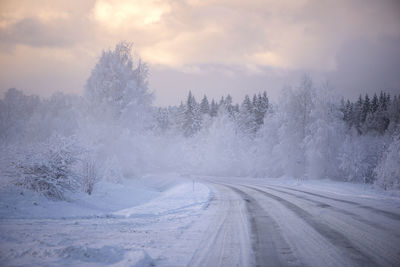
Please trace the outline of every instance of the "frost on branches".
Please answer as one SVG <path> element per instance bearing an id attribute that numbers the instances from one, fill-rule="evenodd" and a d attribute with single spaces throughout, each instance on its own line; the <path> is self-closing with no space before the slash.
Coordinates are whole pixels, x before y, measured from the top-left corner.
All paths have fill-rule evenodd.
<path id="1" fill-rule="evenodd" d="M 138 59 L 135 63 L 132 54 L 132 43 L 121 42 L 116 45 L 114 50 L 103 51 L 99 60 L 86 83 L 85 90 L 85 98 L 88 104 L 88 110 L 96 119 L 100 119 L 107 122 L 114 121 L 124 121 L 127 125 L 128 123 L 140 128 L 148 124 L 149 117 L 147 114 L 149 110 L 152 99 L 152 95 L 148 92 L 148 81 L 147 83 L 148 70 L 147 65 Z"/>
<path id="2" fill-rule="evenodd" d="M 96 183 L 100 180 L 122 184 L 123 179 L 139 177 L 152 172 L 176 172 L 207 175 L 272 177 L 288 176 L 300 179 L 330 179 L 360 183 L 374 184 L 386 189 L 400 189 L 399 137 L 397 133 L 400 123 L 400 97 L 382 92 L 373 96 L 361 96 L 354 101 L 340 99 L 328 85 L 315 85 L 307 75 L 295 86 L 286 88 L 277 102 L 271 103 L 265 91 L 234 100 L 230 95 L 222 96 L 217 100 L 190 90 L 180 105 L 165 107 L 152 107 L 152 95 L 148 90 L 148 70 L 146 64 L 132 54 L 132 44 L 121 41 L 114 49 L 103 51 L 86 84 L 83 96 L 57 93 L 48 98 L 27 95 L 16 89 L 9 89 L 0 101 L 0 175 L 6 173 L 12 183 L 38 192 L 52 199 L 64 199 L 66 191 L 81 191 L 91 195 L 96 189 Z"/>
<path id="3" fill-rule="evenodd" d="M 21 151 L 16 152 L 14 160 L 12 161 L 8 175 L 17 178 L 16 185 L 38 192 L 51 199 L 58 200 L 63 200 L 65 191 L 72 191 L 77 190 L 80 186 L 79 176 L 74 168 L 82 152 L 76 145 L 74 138 L 64 138 L 60 136 L 53 136 L 47 142 L 35 144 Z"/>
<path id="4" fill-rule="evenodd" d="M 378 185 L 386 190 L 391 188 L 396 189 L 400 189 L 400 134 L 394 135 L 394 137 L 392 142 L 386 152 L 385 152 L 381 161 L 378 165 L 375 170 L 377 178 L 376 183 Z"/>

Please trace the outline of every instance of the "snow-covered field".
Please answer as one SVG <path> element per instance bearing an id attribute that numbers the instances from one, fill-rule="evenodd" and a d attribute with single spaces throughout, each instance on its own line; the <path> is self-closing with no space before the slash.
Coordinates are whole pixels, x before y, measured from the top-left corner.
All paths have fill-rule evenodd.
<path id="1" fill-rule="evenodd" d="M 398 197 L 369 187 L 361 187 L 346 183 L 323 181 L 301 181 L 290 179 L 270 179 L 202 177 L 174 174 L 156 174 L 118 184 L 100 182 L 91 196 L 76 193 L 68 195 L 68 201 L 51 201 L 32 193 L 11 188 L 3 188 L 0 197 L 0 266 L 52 266 L 56 265 L 75 266 L 253 266 L 303 266 L 394 266 L 400 264 L 400 201 Z"/>
<path id="2" fill-rule="evenodd" d="M 194 184 L 179 177 L 170 177 L 166 176 L 150 176 L 138 181 L 125 181 L 124 185 L 100 183 L 94 195 L 74 195 L 79 197 L 68 202 L 60 201 L 54 202 L 25 191 L 2 191 L 0 198 L 1 211 L 0 234 L 0 266 L 64 265 L 75 266 L 100 265 L 143 266 L 155 263 L 167 266 L 171 263 L 181 265 L 186 263 L 190 254 L 186 254 L 184 250 L 192 250 L 191 246 L 185 247 L 186 243 L 194 244 L 181 240 L 187 229 L 198 222 L 208 205 L 211 193 L 208 187 L 199 183 Z M 195 233 L 193 238 L 200 238 Z"/>

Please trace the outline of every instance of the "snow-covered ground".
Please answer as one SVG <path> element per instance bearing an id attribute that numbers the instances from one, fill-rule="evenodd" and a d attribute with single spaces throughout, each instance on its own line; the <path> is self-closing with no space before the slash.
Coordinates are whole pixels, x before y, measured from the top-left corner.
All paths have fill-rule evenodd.
<path id="1" fill-rule="evenodd" d="M 201 217 L 209 202 L 211 192 L 206 185 L 183 179 L 178 176 L 165 175 L 163 176 L 151 176 L 135 181 L 127 181 L 123 184 L 100 183 L 92 196 L 75 194 L 70 196 L 76 198 L 67 202 L 61 201 L 50 201 L 27 191 L 3 190 L 0 196 L 1 213 L 0 230 L 0 266 L 21 266 L 67 265 L 71 266 L 126 265 L 140 266 L 149 265 L 156 262 L 168 266 L 168 262 L 184 264 L 189 259 L 179 259 L 185 257 L 183 249 L 172 249 L 184 243 L 180 241 L 185 231 Z M 168 251 L 176 251 L 173 255 Z"/>
<path id="2" fill-rule="evenodd" d="M 300 181 L 292 179 L 270 179 L 207 177 L 173 174 L 156 174 L 118 184 L 100 182 L 92 196 L 77 194 L 68 195 L 68 201 L 50 201 L 31 192 L 2 187 L 0 197 L 0 266 L 52 266 L 56 265 L 81 266 L 257 266 L 324 266 L 394 266 L 400 263 L 400 199 L 396 196 L 369 187 L 329 181 Z"/>

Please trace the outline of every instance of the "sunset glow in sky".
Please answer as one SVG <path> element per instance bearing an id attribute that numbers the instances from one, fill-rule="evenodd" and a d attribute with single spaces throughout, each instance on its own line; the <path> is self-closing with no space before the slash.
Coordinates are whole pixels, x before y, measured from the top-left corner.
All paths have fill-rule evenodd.
<path id="1" fill-rule="evenodd" d="M 339 93 L 352 98 L 360 93 L 373 92 L 382 89 L 392 92 L 400 90 L 400 2 L 364 0 L 355 1 L 285 0 L 276 1 L 266 0 L 185 0 L 91 0 L 23 1 L 0 1 L 0 92 L 15 87 L 29 93 L 48 95 L 56 91 L 81 93 L 86 80 L 103 49 L 112 48 L 120 39 L 134 42 L 134 51 L 150 64 L 150 89 L 155 92 L 157 105 L 177 104 L 191 89 L 198 98 L 205 93 L 216 98 L 229 93 L 238 101 L 244 94 L 267 90 L 273 98 L 284 85 L 295 83 L 304 72 L 310 74 L 317 80 L 329 80 Z"/>

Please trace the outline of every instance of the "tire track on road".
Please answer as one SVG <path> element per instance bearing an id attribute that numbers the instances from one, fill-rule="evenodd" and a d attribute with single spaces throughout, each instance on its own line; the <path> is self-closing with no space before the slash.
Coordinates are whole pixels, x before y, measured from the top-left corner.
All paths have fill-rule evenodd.
<path id="1" fill-rule="evenodd" d="M 336 207 L 320 201 L 308 198 L 309 197 L 299 195 L 285 191 L 274 188 L 267 186 L 259 186 L 273 191 L 274 191 L 285 194 L 295 197 L 299 199 L 302 199 L 312 203 L 316 204 L 316 206 L 323 209 L 327 209 L 344 214 L 351 217 L 356 220 L 363 223 L 375 228 L 379 229 L 397 237 L 400 238 L 400 235 L 381 225 L 382 224 L 375 223 L 365 219 L 359 215 L 352 212 L 347 211 L 347 210 Z"/>
<path id="2" fill-rule="evenodd" d="M 249 186 L 243 186 L 260 193 L 268 197 L 277 201 L 293 212 L 302 219 L 309 225 L 336 247 L 348 258 L 357 266 L 377 266 L 378 264 L 368 255 L 364 253 L 356 247 L 353 244 L 346 236 L 327 225 L 315 219 L 313 215 L 296 205 L 280 197 L 265 191 Z"/>
<path id="3" fill-rule="evenodd" d="M 248 231 L 247 211 L 244 203 L 239 199 L 237 194 L 230 189 L 218 184 L 212 183 L 219 187 L 210 206 L 213 211 L 210 215 L 212 222 L 204 233 L 203 237 L 199 240 L 198 245 L 187 265 L 188 266 L 248 266 L 253 266 L 251 247 L 251 243 Z"/>
<path id="4" fill-rule="evenodd" d="M 289 190 L 299 192 L 310 195 L 316 196 L 321 198 L 328 199 L 344 203 L 349 204 L 365 209 L 378 213 L 392 219 L 396 220 L 400 220 L 400 214 L 394 213 L 389 211 L 383 210 L 368 206 L 363 205 L 359 203 L 352 201 L 340 199 L 319 194 L 301 190 L 291 188 L 283 186 L 276 186 Z"/>
<path id="5" fill-rule="evenodd" d="M 279 225 L 257 202 L 253 197 L 241 190 L 232 186 L 224 184 L 224 185 L 240 195 L 245 202 L 249 213 L 251 226 L 251 231 L 253 234 L 253 250 L 255 254 L 256 266 L 302 266 L 302 264 L 295 256 L 290 246 L 284 238 Z"/>

